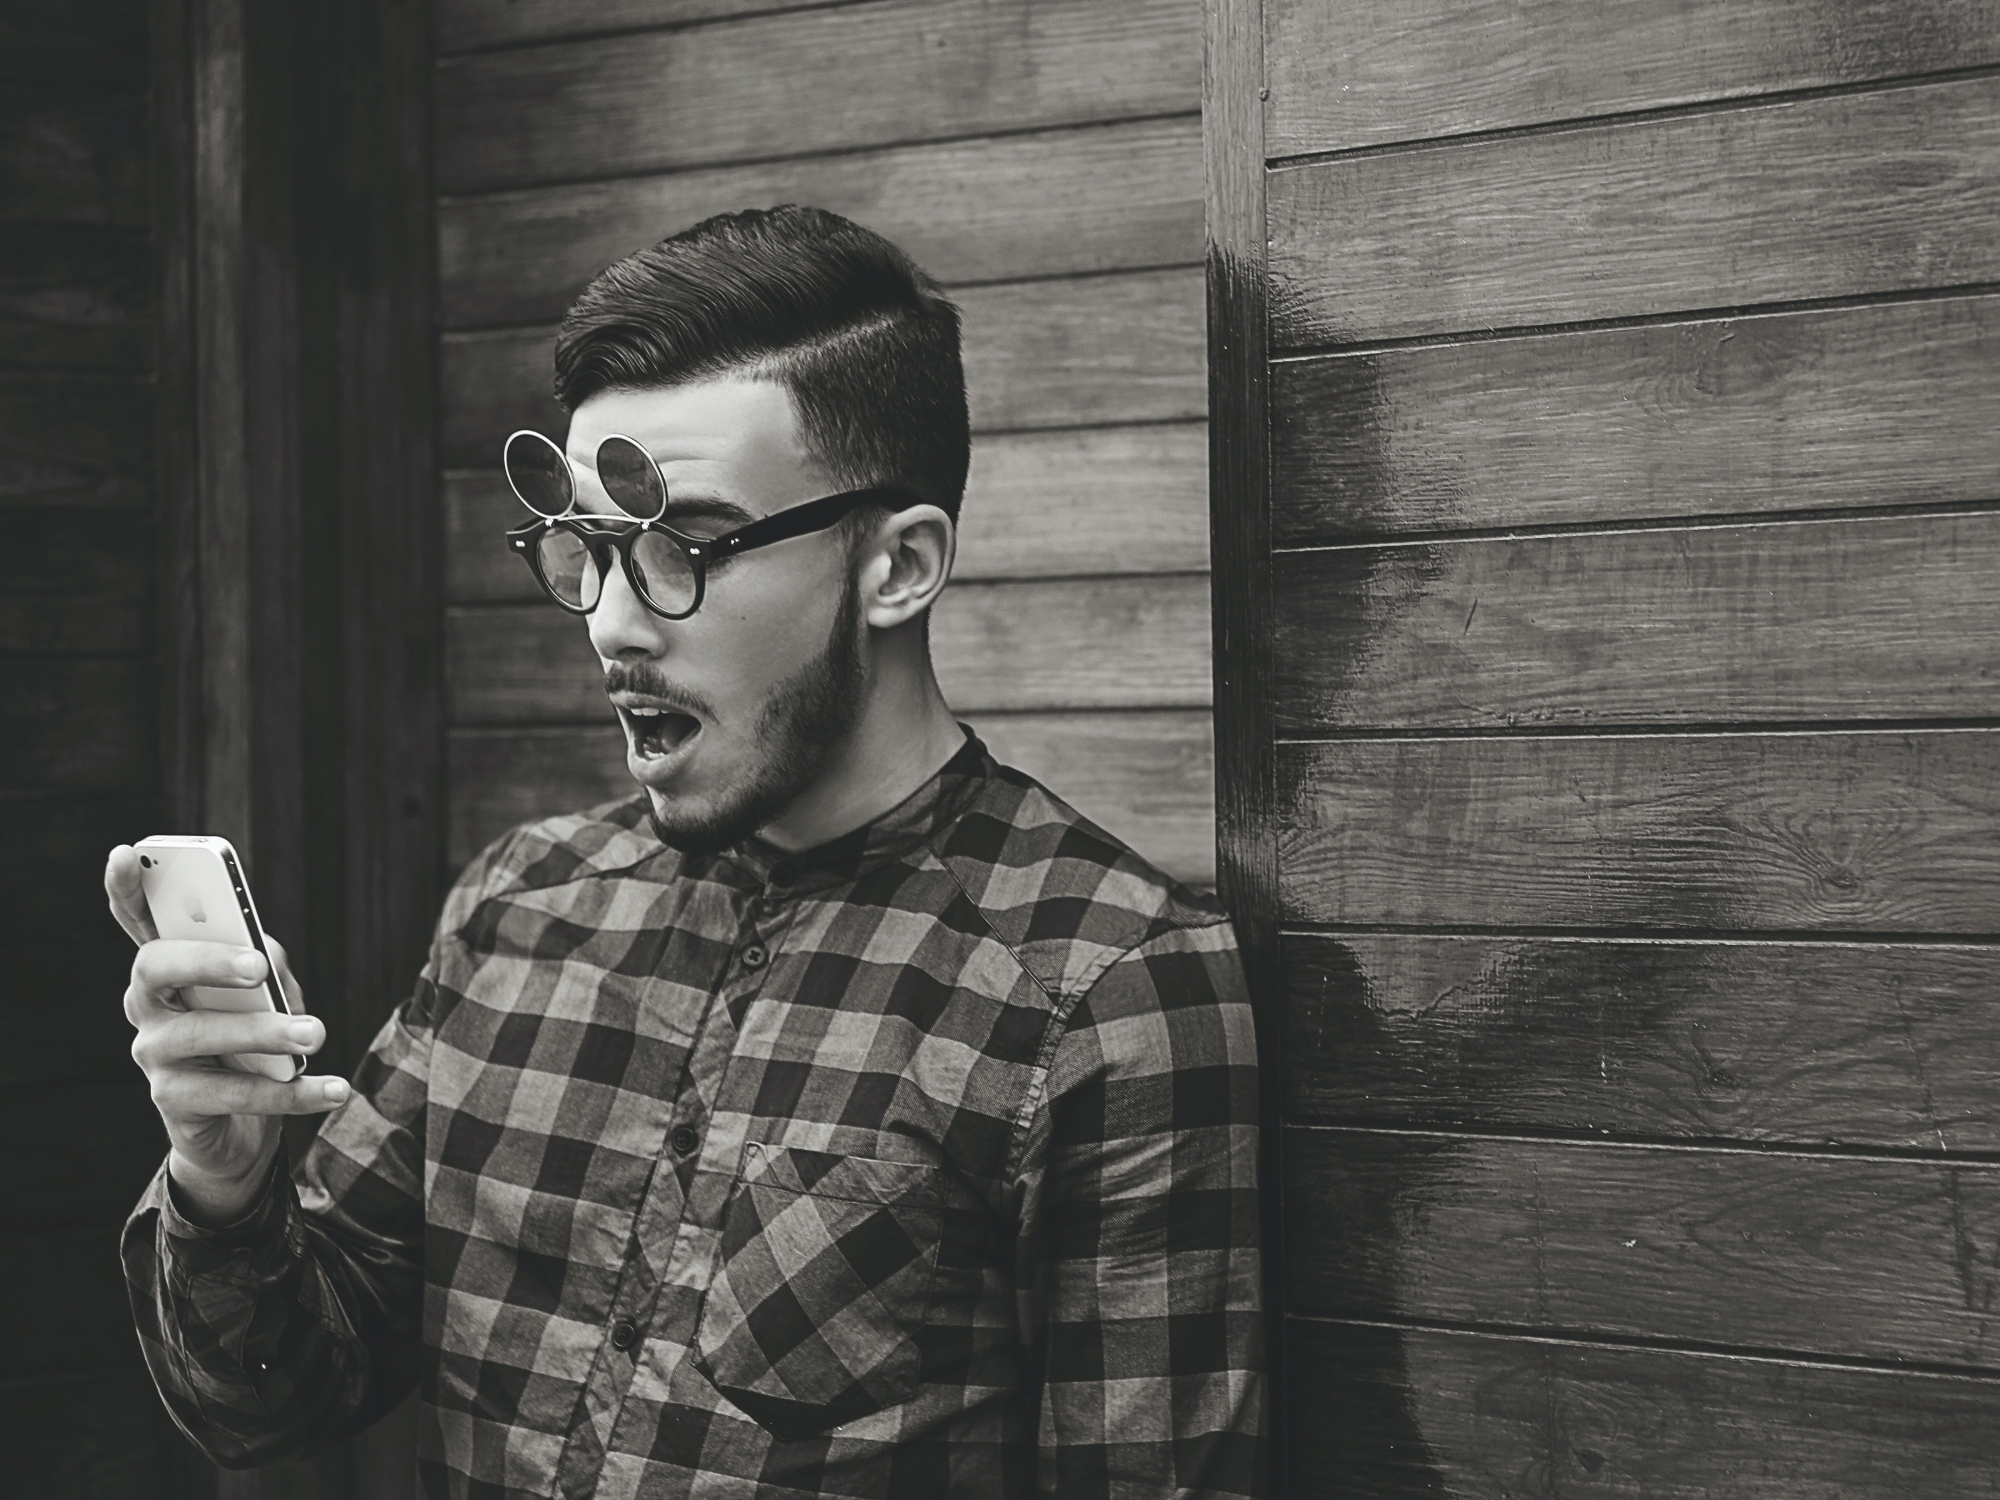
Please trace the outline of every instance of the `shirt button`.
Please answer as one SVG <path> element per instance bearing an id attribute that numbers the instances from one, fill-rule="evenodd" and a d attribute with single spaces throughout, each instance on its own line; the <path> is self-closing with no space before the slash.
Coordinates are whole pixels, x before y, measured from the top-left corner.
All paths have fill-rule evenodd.
<path id="1" fill-rule="evenodd" d="M 749 969 L 756 969 L 763 966 L 767 958 L 767 951 L 762 945 L 752 944 L 743 950 L 741 957 L 743 965 Z"/>
<path id="2" fill-rule="evenodd" d="M 612 1346 L 621 1351 L 626 1351 L 635 1346 L 639 1339 L 639 1330 L 630 1319 L 621 1319 L 613 1327 L 611 1337 Z"/>
<path id="3" fill-rule="evenodd" d="M 686 1156 L 692 1154 L 699 1145 L 699 1134 L 690 1126 L 683 1124 L 673 1129 L 670 1138 L 670 1143 L 675 1155 Z"/>

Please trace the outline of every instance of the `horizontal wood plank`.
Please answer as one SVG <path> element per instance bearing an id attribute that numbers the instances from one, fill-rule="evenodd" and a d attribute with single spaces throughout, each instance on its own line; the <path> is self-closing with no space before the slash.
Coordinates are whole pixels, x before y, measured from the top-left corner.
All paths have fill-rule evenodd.
<path id="1" fill-rule="evenodd" d="M 2000 1151 L 2000 1105 L 1993 1086 L 2000 1031 L 1990 998 L 2000 990 L 2000 947 L 1918 944 L 1768 943 L 1378 934 L 1284 937 L 1284 1109 L 1292 1122 L 1491 1127 L 1651 1136 L 1860 1145 L 1943 1152 Z"/>
<path id="2" fill-rule="evenodd" d="M 1287 921 L 1481 928 L 1499 926 L 1964 934 L 2000 933 L 2000 733 L 1970 729 L 1825 733 L 1394 739 L 1277 746 L 1280 918 Z"/>
<path id="3" fill-rule="evenodd" d="M 1484 1500 L 1497 1496 L 1670 1500 L 1788 1500 L 1821 1495 L 1851 1500 L 1971 1500 L 1989 1495 L 2000 1456 L 2000 1383 L 1989 1379 L 1847 1368 L 1751 1358 L 1293 1320 L 1285 1331 L 1290 1379 L 1283 1387 L 1290 1455 L 1288 1492 L 1299 1500 L 1415 1500 L 1419 1497 Z"/>
<path id="4" fill-rule="evenodd" d="M 150 1173 L 165 1158 L 165 1134 L 160 1135 L 160 1148 L 134 1182 L 121 1170 L 118 1181 L 132 1190 L 117 1209 L 95 1212 L 87 1222 L 60 1229 L 0 1232 L 0 1271 L 16 1286 L 32 1286 L 34 1294 L 0 1297 L 0 1348 L 8 1351 L 7 1381 L 30 1387 L 115 1368 L 139 1355 L 133 1316 L 117 1250 L 121 1227 Z M 134 1069 L 134 1078 L 143 1099 L 146 1086 Z M 10 1405 L 14 1392 L 9 1391 L 0 1411 Z M 149 1495 L 144 1488 L 127 1494 Z"/>
<path id="5" fill-rule="evenodd" d="M 1207 563 L 1206 429 L 1194 424 L 994 434 L 975 441 L 954 577 L 960 580 L 1134 573 L 1203 571 Z M 489 471 L 453 471 L 444 478 L 447 594 L 452 602 L 528 601 L 542 597 L 531 575 L 500 538 L 526 515 L 500 473 Z"/>
<path id="6" fill-rule="evenodd" d="M 1174 876 L 1204 886 L 1213 881 L 1212 750 L 1207 715 L 1199 713 L 980 715 L 974 726 L 1001 760 L 1024 769 Z M 460 868 L 496 836 L 522 822 L 631 795 L 636 787 L 626 766 L 623 737 L 615 728 L 547 727 L 455 730 L 451 737 L 450 861 Z"/>
<path id="7" fill-rule="evenodd" d="M 1273 708 L 1281 732 L 1336 728 L 1470 728 L 1984 717 L 2000 716 L 2000 612 L 1993 607 L 2000 566 L 2000 514 L 1983 513 L 1419 543 L 1282 553 L 1273 558 Z"/>
<path id="8" fill-rule="evenodd" d="M 99 1354 L 98 1370 L 78 1379 L 30 1379 L 9 1386 L 0 1409 L 0 1451 L 8 1455 L 10 1479 L 18 1480 L 24 1493 L 39 1497 L 137 1497 L 176 1493 L 161 1487 L 179 1475 L 214 1469 L 195 1457 L 193 1447 L 174 1429 L 138 1351 L 136 1336 L 127 1330 Z M 46 1285 L 48 1268 L 29 1248 L 27 1261 L 3 1270 L 13 1285 Z M 105 1287 L 99 1277 L 95 1290 L 116 1300 L 123 1295 L 121 1286 Z"/>
<path id="9" fill-rule="evenodd" d="M 1398 349 L 1276 362 L 1271 368 L 1272 531 L 1279 546 L 1412 531 L 2000 499 L 2000 350 L 2000 297 L 1968 296 Z"/>
<path id="10" fill-rule="evenodd" d="M 10 365 L 66 369 L 146 369 L 152 358 L 153 272 L 151 250 L 144 237 L 129 231 L 70 226 L 21 226 L 0 224 L 0 360 Z"/>
<path id="11" fill-rule="evenodd" d="M 1765 1350 L 1995 1367 L 2000 1348 L 1990 1309 L 2000 1281 L 1991 1257 L 2000 1243 L 2000 1166 L 1514 1140 L 1294 1126 L 1285 1133 L 1288 1310 L 1330 1316 L 1435 1321 L 1678 1340 Z"/>
<path id="12" fill-rule="evenodd" d="M 158 770 L 156 667 L 148 656 L 78 657 L 0 654 L 0 721 L 8 730 L 0 739 L 0 789 L 87 792 L 103 790 L 146 791 L 154 787 Z"/>
<path id="13" fill-rule="evenodd" d="M 1200 420 L 1207 416 L 1202 276 L 1198 270 L 1170 270 L 969 288 L 958 297 L 965 319 L 964 356 L 973 423 L 978 430 L 1069 427 L 1090 424 Z M 560 436 L 568 420 L 551 395 L 553 328 L 446 335 L 441 346 L 444 462 L 459 469 L 491 465 L 510 432 L 525 426 Z"/>
<path id="14" fill-rule="evenodd" d="M 61 941 L 61 934 L 44 931 L 30 939 L 10 942 L 7 955 L 7 986 L 0 993 L 0 1020 L 7 1028 L 10 1043 L 0 1054 L 0 1084 L 47 1084 L 70 1079 L 118 1079 L 127 1090 L 136 1085 L 143 1099 L 147 1090 L 129 1055 L 134 1032 L 121 1006 L 136 949 L 107 916 L 71 925 L 82 941 Z M 104 909 L 100 871 L 109 847 L 88 851 L 98 861 L 98 878 L 85 897 L 95 892 L 99 911 Z M 149 827 L 130 832 L 126 842 L 160 830 Z"/>
<path id="15" fill-rule="evenodd" d="M 153 639 L 155 585 L 150 530 L 143 519 L 10 507 L 0 512 L 7 545 L 0 549 L 0 638 L 11 652 L 121 653 L 149 648 Z"/>
<path id="16" fill-rule="evenodd" d="M 690 24 L 734 15 L 784 9 L 796 0 L 596 0 L 584 7 L 567 0 L 444 0 L 435 8 L 439 50 L 443 55 L 472 49 L 555 39 L 569 36 Z"/>
<path id="17" fill-rule="evenodd" d="M 1268 181 L 1272 347 L 1282 349 L 1804 299 L 1891 293 L 2000 280 L 2000 76 L 1974 78 L 1330 161 L 1273 172 Z"/>
<path id="18" fill-rule="evenodd" d="M 1210 683 L 1207 579 L 1197 574 L 1045 582 L 1015 581 L 955 584 L 935 608 L 931 633 L 932 652 L 944 692 L 957 711 L 1201 707 L 1208 702 Z M 608 718 L 600 666 L 582 622 L 547 604 L 452 610 L 447 617 L 447 672 L 453 725 L 585 722 Z"/>
<path id="19" fill-rule="evenodd" d="M 992 709 L 1207 707 L 1212 690 L 1208 579 L 1200 574 L 967 584 L 949 590 L 934 609 L 930 636 L 940 684 L 954 706 L 964 712 Z"/>
<path id="20" fill-rule="evenodd" d="M 150 387 L 139 380 L 35 371 L 0 371 L 0 502 L 10 507 L 31 506 L 84 510 L 149 508 L 153 495 L 152 401 Z M 122 524 L 101 517 L 102 524 Z"/>
<path id="21" fill-rule="evenodd" d="M 443 191 L 461 192 L 864 147 L 1194 110 L 1200 106 L 1199 13 L 1179 0 L 867 0 L 692 28 L 561 43 L 445 59 L 436 72 L 437 180 Z"/>
<path id="22" fill-rule="evenodd" d="M 110 225 L 143 228 L 149 223 L 147 107 L 145 95 L 11 85 L 0 92 L 0 218 L 19 223 Z"/>
<path id="23" fill-rule="evenodd" d="M 443 316 L 447 327 L 529 323 L 559 318 L 588 280 L 612 261 L 714 214 L 787 202 L 809 203 L 847 216 L 893 240 L 933 276 L 952 284 L 1200 263 L 1202 252 L 1200 124 L 1190 117 L 1053 131 L 544 188 L 442 201 L 438 225 Z"/>
<path id="24" fill-rule="evenodd" d="M 110 849 L 160 831 L 158 802 L 151 796 L 104 793 L 84 798 L 66 795 L 16 794 L 0 797 L 0 813 L 10 824 L 9 858 L 0 868 L 0 908 L 9 914 L 11 933 L 62 933 L 73 942 L 105 945 L 114 953 L 129 954 L 129 940 L 108 913 L 103 883 L 104 864 Z M 108 998 L 115 1007 L 122 992 L 122 986 Z"/>
<path id="25" fill-rule="evenodd" d="M 148 87 L 148 8 L 146 0 L 59 0 L 55 3 L 17 4 L 0 8 L 0 83 L 20 87 L 78 86 L 86 88 L 143 91 Z"/>
<path id="26" fill-rule="evenodd" d="M 1991 64 L 2000 60 L 2000 17 L 1982 0 L 1853 3 L 1849 0 L 1698 0 L 1680 4 L 1577 5 L 1571 0 L 1369 0 L 1335 5 L 1328 0 L 1273 0 L 1264 12 L 1269 93 L 1265 108 L 1265 151 L 1271 157 L 1336 150 Z"/>
<path id="27" fill-rule="evenodd" d="M 9 1164 L 10 1192 L 0 1207 L 0 1241 L 11 1235 L 97 1230 L 107 1235 L 106 1258 L 114 1261 L 117 1229 L 166 1154 L 169 1142 L 144 1077 L 127 1054 L 116 1073 L 94 1077 L 69 1076 L 16 1083 L 0 1102 L 0 1124 L 16 1142 L 34 1141 L 34 1150 L 14 1152 Z M 66 1003 L 119 1009 L 122 991 L 108 996 L 76 995 Z M 49 996 L 38 996 L 34 1003 L 48 1004 Z M 64 1123 L 60 1129 L 48 1128 L 58 1118 Z"/>

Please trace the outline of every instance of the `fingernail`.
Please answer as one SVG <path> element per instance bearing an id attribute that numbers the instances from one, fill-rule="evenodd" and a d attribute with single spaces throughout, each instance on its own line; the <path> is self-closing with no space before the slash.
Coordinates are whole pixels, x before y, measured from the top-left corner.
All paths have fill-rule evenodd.
<path id="1" fill-rule="evenodd" d="M 317 1040 L 319 1035 L 319 1024 L 316 1020 L 307 1019 L 290 1022 L 287 1035 L 294 1041 L 304 1044 L 309 1044 Z"/>
<path id="2" fill-rule="evenodd" d="M 258 979 L 264 976 L 264 962 L 260 955 L 253 952 L 247 952 L 238 956 L 234 961 L 234 968 L 239 975 L 246 979 Z"/>
<path id="3" fill-rule="evenodd" d="M 344 1080 L 331 1078 L 324 1081 L 322 1087 L 324 1096 L 329 1102 L 338 1103 L 343 1102 L 348 1096 L 348 1085 Z"/>

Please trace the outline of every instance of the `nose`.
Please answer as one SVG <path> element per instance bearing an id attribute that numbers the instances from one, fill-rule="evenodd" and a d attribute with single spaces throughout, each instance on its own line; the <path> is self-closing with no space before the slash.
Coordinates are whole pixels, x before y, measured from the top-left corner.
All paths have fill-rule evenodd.
<path id="1" fill-rule="evenodd" d="M 598 604 L 588 618 L 589 638 L 599 657 L 608 661 L 635 655 L 654 657 L 665 655 L 669 640 L 667 632 L 670 623 L 654 612 L 636 595 L 623 569 L 614 560 L 603 583 Z"/>

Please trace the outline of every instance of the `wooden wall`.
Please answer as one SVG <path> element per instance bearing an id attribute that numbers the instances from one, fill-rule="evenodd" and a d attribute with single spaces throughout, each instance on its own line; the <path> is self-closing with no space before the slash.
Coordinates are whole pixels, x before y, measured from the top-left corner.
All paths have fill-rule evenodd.
<path id="1" fill-rule="evenodd" d="M 933 642 L 947 696 L 1003 756 L 1031 771 L 1179 877 L 1213 880 L 1205 396 L 1201 275 L 1200 23 L 1195 0 L 862 0 L 784 11 L 765 0 L 442 0 L 436 82 L 451 749 L 451 861 L 456 865 L 513 822 L 623 794 L 632 787 L 583 629 L 545 603 L 498 537 L 519 510 L 495 467 L 504 436 L 524 425 L 561 437 L 567 420 L 549 398 L 553 325 L 584 281 L 611 260 L 718 211 L 797 200 L 837 210 L 892 237 L 951 288 L 964 309 L 975 448 L 958 574 L 934 621 Z"/>
<path id="2" fill-rule="evenodd" d="M 1266 987 L 1290 1496 L 1990 1496 L 2000 1469 L 2000 1347 L 1992 1320 L 2000 1256 L 2000 611 L 2000 10 L 1985 0 L 1686 0 L 1681 5 L 1211 0 L 1211 155 L 1222 874 Z"/>
<path id="3" fill-rule="evenodd" d="M 0 1212 L 0 1492 L 58 1499 L 150 1497 L 180 1450 L 139 1358 L 116 1252 L 117 1231 L 166 1144 L 126 1049 L 130 1034 L 119 1008 L 131 947 L 105 913 L 100 870 L 108 846 L 155 830 L 161 792 L 155 640 L 158 492 L 153 424 L 158 309 L 147 17 L 143 0 L 21 0 L 0 12 L 0 525 L 8 541 L 0 550 L 0 926 L 7 962 L 0 988 L 0 1134 L 6 1206 Z"/>

